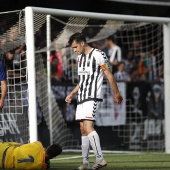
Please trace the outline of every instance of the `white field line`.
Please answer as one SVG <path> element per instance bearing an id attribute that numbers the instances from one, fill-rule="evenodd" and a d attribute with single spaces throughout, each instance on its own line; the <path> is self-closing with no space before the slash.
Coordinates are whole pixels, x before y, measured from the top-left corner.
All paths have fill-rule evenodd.
<path id="1" fill-rule="evenodd" d="M 149 152 L 141 151 L 116 151 L 102 150 L 102 153 L 107 154 L 126 154 L 137 155 L 141 154 L 139 155 L 144 154 L 163 154 L 164 153 L 165 155 L 165 152 L 161 152 L 147 151 Z M 95 153 L 92 151 L 90 151 L 90 153 Z"/>
<path id="2" fill-rule="evenodd" d="M 105 154 L 142 154 L 145 152 L 135 151 L 113 151 L 107 150 L 103 150 L 101 151 Z M 77 153 L 81 153 L 81 150 L 71 149 L 66 149 L 62 151 L 67 153 L 68 151 L 68 153 L 71 152 Z M 90 150 L 90 153 L 94 153 L 94 151 L 92 150 Z"/>
<path id="3" fill-rule="evenodd" d="M 65 160 L 73 159 L 82 158 L 82 156 L 70 156 L 72 157 L 61 158 L 57 158 L 51 159 L 51 161 L 56 160 L 54 161 Z M 89 155 L 89 157 L 94 157 L 94 155 Z"/>
<path id="4" fill-rule="evenodd" d="M 165 154 L 165 152 L 159 152 L 149 151 L 151 152 L 147 151 L 149 152 L 141 151 L 116 151 L 106 150 L 102 150 L 103 155 L 106 154 L 131 154 L 135 155 L 144 154 Z M 75 153 L 80 153 L 83 151 L 76 149 L 66 149 L 62 151 L 66 153 L 72 152 Z M 94 154 L 94 152 L 95 151 L 91 150 L 89 152 Z"/>

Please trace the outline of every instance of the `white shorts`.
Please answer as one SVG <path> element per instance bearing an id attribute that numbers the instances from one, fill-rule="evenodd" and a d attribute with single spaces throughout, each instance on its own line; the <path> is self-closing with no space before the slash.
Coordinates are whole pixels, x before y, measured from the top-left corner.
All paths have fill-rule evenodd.
<path id="1" fill-rule="evenodd" d="M 95 115 L 98 108 L 100 102 L 98 101 L 87 101 L 81 104 L 77 105 L 76 114 L 76 120 L 80 121 L 83 120 L 90 120 L 95 121 L 95 116 L 97 115 Z"/>

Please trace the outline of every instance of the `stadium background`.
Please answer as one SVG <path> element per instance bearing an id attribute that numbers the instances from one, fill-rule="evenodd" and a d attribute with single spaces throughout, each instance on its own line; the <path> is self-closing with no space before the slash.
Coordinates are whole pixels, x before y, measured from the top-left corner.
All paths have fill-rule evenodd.
<path id="1" fill-rule="evenodd" d="M 16 10 L 25 8 L 25 6 L 33 6 L 51 8 L 52 8 L 75 10 L 83 11 L 100 12 L 106 13 L 121 14 L 139 15 L 148 16 L 152 16 L 169 17 L 169 6 L 164 5 L 158 6 L 160 5 L 150 5 L 127 3 L 109 1 L 105 1 L 99 0 L 93 1 L 87 0 L 89 1 L 82 1 L 80 5 L 79 2 L 75 0 L 65 1 L 60 2 L 58 1 L 37 1 L 39 0 L 32 2 L 31 1 L 27 2 L 19 1 L 5 1 L 1 1 L 1 12 L 3 11 Z M 104 146 L 108 144 L 115 148 L 114 143 L 122 143 L 122 142 L 118 140 L 123 140 L 120 138 L 115 138 L 109 141 L 104 141 L 103 138 L 108 139 L 110 133 L 107 132 L 115 133 L 112 130 L 112 127 L 108 127 L 100 129 L 100 127 L 96 129 L 102 134 L 100 135 L 104 137 L 101 139 Z M 49 142 L 47 137 L 48 133 L 46 128 L 43 123 L 39 126 L 39 132 L 40 136 L 39 136 L 45 145 L 48 145 Z M 76 126 L 75 121 L 68 125 L 71 126 L 75 126 L 75 128 L 71 128 L 73 131 L 75 139 L 76 138 L 80 138 L 80 136 L 78 126 Z M 116 149 L 119 149 L 127 146 L 115 146 L 119 148 Z M 45 135 L 40 132 L 44 131 L 43 132 L 47 131 L 47 135 Z M 114 137 L 118 135 L 114 134 Z M 112 148 L 106 148 L 109 149 L 114 149 Z"/>
<path id="2" fill-rule="evenodd" d="M 34 6 L 38 7 L 55 8 L 60 9 L 77 10 L 81 11 L 100 12 L 105 13 L 122 14 L 139 15 L 150 16 L 169 17 L 170 15 L 169 11 L 170 9 L 170 1 L 168 0 L 149 0 L 150 3 L 145 5 L 145 1 L 147 4 L 147 0 L 143 0 L 143 3 L 135 3 L 135 1 L 135 0 L 128 1 L 108 0 L 82 0 L 81 3 L 79 1 L 75 0 L 57 0 L 59 1 L 53 0 L 31 0 L 27 1 L 19 0 L 1 0 L 0 10 L 1 12 L 5 11 L 14 10 L 19 10 L 24 8 L 27 6 Z M 162 3 L 160 4 L 154 5 L 154 2 Z M 134 3 L 130 3 L 131 1 L 134 2 Z M 140 0 L 136 0 L 136 2 L 138 1 Z"/>

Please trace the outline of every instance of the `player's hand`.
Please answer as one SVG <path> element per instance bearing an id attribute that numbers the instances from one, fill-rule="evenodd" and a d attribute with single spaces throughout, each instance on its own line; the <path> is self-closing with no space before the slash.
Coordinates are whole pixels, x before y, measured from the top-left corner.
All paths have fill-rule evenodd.
<path id="1" fill-rule="evenodd" d="M 120 104 L 123 100 L 123 99 L 120 93 L 117 93 L 115 96 L 115 101 L 114 99 L 115 103 L 116 103 Z"/>
<path id="2" fill-rule="evenodd" d="M 72 99 L 73 99 L 73 95 L 71 94 L 69 94 L 65 99 L 65 100 L 67 103 L 71 103 Z"/>
<path id="3" fill-rule="evenodd" d="M 4 105 L 4 101 L 2 100 L 0 100 L 0 109 L 2 109 Z"/>

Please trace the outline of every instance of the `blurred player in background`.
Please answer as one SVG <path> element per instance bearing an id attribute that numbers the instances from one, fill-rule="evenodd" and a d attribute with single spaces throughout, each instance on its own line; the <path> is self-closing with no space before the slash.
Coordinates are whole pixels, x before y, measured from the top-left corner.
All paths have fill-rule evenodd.
<path id="1" fill-rule="evenodd" d="M 121 49 L 116 43 L 116 41 L 114 35 L 110 35 L 110 36 L 106 38 L 106 43 L 109 49 L 108 53 L 109 59 L 111 66 L 111 68 L 110 68 L 113 74 L 117 71 L 117 67 L 120 61 L 121 63 L 122 59 L 122 53 Z"/>
<path id="2" fill-rule="evenodd" d="M 81 170 L 90 169 L 89 160 L 89 154 L 90 142 L 97 160 L 91 168 L 92 169 L 99 169 L 103 167 L 107 166 L 107 164 L 103 157 L 103 156 L 100 144 L 100 140 L 98 135 L 94 128 L 94 124 L 96 113 L 100 101 L 102 101 L 101 96 L 101 89 L 103 81 L 104 73 L 108 79 L 113 90 L 115 94 L 115 102 L 120 104 L 123 99 L 120 94 L 115 80 L 109 68 L 109 63 L 105 53 L 102 51 L 91 47 L 86 43 L 86 39 L 84 35 L 80 33 L 74 33 L 70 38 L 68 43 L 72 48 L 75 53 L 78 54 L 78 68 L 79 82 L 78 84 L 65 99 L 66 102 L 70 103 L 74 96 L 78 91 L 77 101 L 76 120 L 80 122 L 80 129 L 82 137 L 82 149 L 83 163 L 76 170 Z"/>
<path id="3" fill-rule="evenodd" d="M 55 157 L 60 154 L 61 154 L 62 150 L 62 148 L 59 144 L 55 144 L 51 145 L 45 150 L 44 149 L 42 143 L 38 141 L 35 142 L 26 144 L 24 144 L 13 142 L 6 142 L 0 143 L 0 168 L 7 169 L 16 169 L 27 170 L 25 169 L 34 170 L 44 170 L 49 168 L 49 160 Z"/>
<path id="4" fill-rule="evenodd" d="M 1 88 L 1 92 L 0 105 L 0 109 L 2 109 L 4 105 L 4 102 L 7 91 L 7 86 L 6 75 L 6 71 L 3 63 L 0 61 L 0 74 Z"/>

